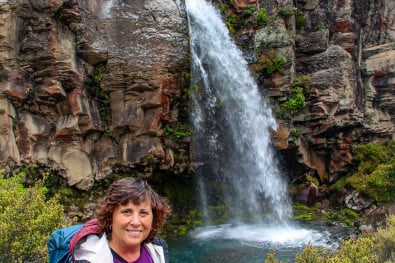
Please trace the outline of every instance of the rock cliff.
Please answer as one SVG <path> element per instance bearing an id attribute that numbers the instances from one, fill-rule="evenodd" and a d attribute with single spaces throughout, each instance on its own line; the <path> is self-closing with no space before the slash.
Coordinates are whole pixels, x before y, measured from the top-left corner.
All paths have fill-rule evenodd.
<path id="1" fill-rule="evenodd" d="M 18 167 L 35 165 L 57 171 L 78 189 L 89 189 L 95 180 L 101 180 L 115 171 L 128 171 L 142 164 L 145 176 L 151 176 L 154 172 L 148 163 L 153 160 L 162 171 L 182 172 L 191 165 L 193 153 L 189 151 L 189 140 L 182 149 L 166 133 L 166 126 L 187 119 L 184 89 L 188 84 L 189 52 L 187 17 L 181 1 L 165 0 L 114 1 L 108 0 L 42 0 L 36 1 L 22 0 L 4 1 L 0 2 L 0 160 L 2 168 L 11 171 Z M 333 183 L 351 167 L 353 161 L 352 148 L 354 144 L 383 139 L 395 139 L 395 3 L 391 0 L 235 0 L 231 1 L 213 1 L 223 13 L 225 21 L 256 75 L 262 91 L 270 98 L 280 128 L 272 135 L 292 181 L 308 175 L 316 178 L 322 183 Z M 298 94 L 298 88 L 303 88 L 303 94 Z"/>
<path id="2" fill-rule="evenodd" d="M 319 179 L 320 183 L 332 183 L 342 174 L 348 171 L 353 160 L 351 149 L 354 144 L 383 139 L 393 139 L 395 132 L 394 97 L 395 37 L 395 3 L 389 0 L 367 1 L 345 1 L 339 0 L 319 1 L 315 0 L 281 1 L 246 1 L 218 1 L 229 26 L 235 29 L 235 39 L 243 49 L 262 85 L 262 89 L 271 100 L 279 122 L 279 130 L 274 133 L 275 144 L 280 151 L 290 171 L 289 176 L 293 179 L 306 173 Z M 289 103 L 295 96 L 295 87 L 302 87 L 305 106 L 295 109 L 299 105 Z M 266 73 L 276 65 L 277 58 L 285 59 L 281 69 Z M 259 26 L 258 21 L 264 21 Z"/>
<path id="3" fill-rule="evenodd" d="M 129 169 L 151 155 L 165 170 L 174 164 L 172 149 L 165 146 L 164 138 L 166 124 L 179 120 L 179 103 L 184 87 L 180 86 L 183 71 L 188 73 L 189 63 L 189 48 L 186 15 L 182 5 L 172 0 L 148 1 L 112 1 L 108 0 L 80 1 L 44 0 L 36 1 L 21 0 L 17 1 L 0 1 L 0 68 L 1 72 L 0 101 L 0 161 L 4 169 L 13 170 L 18 167 L 35 165 L 58 172 L 67 179 L 69 185 L 73 185 L 80 189 L 89 189 L 95 180 L 99 180 L 111 174 L 116 168 Z"/>

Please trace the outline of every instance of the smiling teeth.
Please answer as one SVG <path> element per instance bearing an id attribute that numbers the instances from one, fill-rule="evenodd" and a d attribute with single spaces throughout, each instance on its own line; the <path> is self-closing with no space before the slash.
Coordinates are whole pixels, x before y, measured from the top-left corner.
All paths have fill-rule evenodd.
<path id="1" fill-rule="evenodd" d="M 135 234 L 139 234 L 142 232 L 140 231 L 132 230 L 128 230 L 129 233 Z"/>

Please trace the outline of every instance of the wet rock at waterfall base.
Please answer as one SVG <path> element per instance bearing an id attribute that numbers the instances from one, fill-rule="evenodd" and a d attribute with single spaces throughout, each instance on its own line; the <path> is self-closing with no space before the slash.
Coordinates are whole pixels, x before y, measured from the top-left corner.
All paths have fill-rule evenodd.
<path id="1" fill-rule="evenodd" d="M 301 187 L 301 189 L 296 193 L 296 197 L 295 198 L 296 202 L 310 206 L 313 205 L 316 201 L 316 200 L 318 193 L 318 187 L 313 183 L 311 182 Z"/>
<path id="2" fill-rule="evenodd" d="M 357 211 L 361 211 L 369 207 L 373 204 L 373 200 L 370 198 L 358 192 L 354 192 L 348 194 L 345 198 L 345 203 L 347 207 L 353 210 Z"/>

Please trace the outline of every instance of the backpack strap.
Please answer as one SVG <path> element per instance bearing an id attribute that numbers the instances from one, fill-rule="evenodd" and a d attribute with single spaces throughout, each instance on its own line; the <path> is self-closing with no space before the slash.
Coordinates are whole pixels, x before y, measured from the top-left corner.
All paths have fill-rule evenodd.
<path id="1" fill-rule="evenodd" d="M 168 246 L 165 240 L 157 236 L 155 236 L 153 241 L 151 242 L 155 245 L 158 245 L 162 247 L 164 252 L 165 263 L 168 263 L 169 261 L 169 255 Z"/>
<path id="2" fill-rule="evenodd" d="M 71 254 L 73 258 L 73 263 L 74 261 L 74 249 L 77 244 L 84 238 L 90 235 L 94 234 L 99 236 L 101 233 L 98 227 L 97 220 L 98 219 L 93 219 L 88 221 L 82 226 L 82 227 L 73 237 L 70 242 L 69 247 L 70 254 Z"/>

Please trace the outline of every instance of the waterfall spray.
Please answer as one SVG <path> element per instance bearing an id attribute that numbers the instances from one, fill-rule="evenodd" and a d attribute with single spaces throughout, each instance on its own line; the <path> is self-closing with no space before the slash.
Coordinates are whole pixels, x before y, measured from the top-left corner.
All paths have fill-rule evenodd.
<path id="1" fill-rule="evenodd" d="M 115 0 L 105 0 L 105 2 L 104 2 L 100 13 L 100 17 L 103 19 L 105 18 L 109 18 L 110 16 L 110 11 L 113 6 L 114 8 L 115 2 Z"/>
<path id="2" fill-rule="evenodd" d="M 206 216 L 210 217 L 208 206 L 215 204 L 216 198 L 209 194 L 208 190 L 213 183 L 216 190 L 221 189 L 220 198 L 230 211 L 233 221 L 247 221 L 258 215 L 265 215 L 266 219 L 281 224 L 286 223 L 291 213 L 291 208 L 287 192 L 287 184 L 278 167 L 274 151 L 271 142 L 271 131 L 276 129 L 277 125 L 270 108 L 263 97 L 254 79 L 250 74 L 247 63 L 242 54 L 232 40 L 219 12 L 209 3 L 203 0 L 186 0 L 186 6 L 189 18 L 192 59 L 192 119 L 196 132 L 196 146 L 197 160 L 201 165 L 198 170 L 203 205 Z"/>

